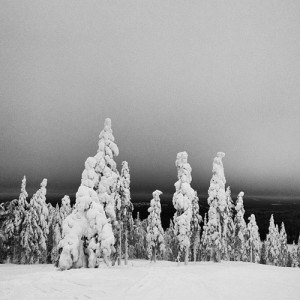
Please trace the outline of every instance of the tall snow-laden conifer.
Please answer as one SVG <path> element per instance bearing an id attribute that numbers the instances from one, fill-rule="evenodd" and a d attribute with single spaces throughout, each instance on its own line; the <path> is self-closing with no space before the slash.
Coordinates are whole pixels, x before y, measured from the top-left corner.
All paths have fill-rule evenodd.
<path id="1" fill-rule="evenodd" d="M 152 261 L 156 262 L 157 253 L 163 253 L 165 249 L 164 238 L 164 232 L 161 223 L 161 216 L 160 218 L 161 210 L 161 206 L 159 197 L 162 193 L 161 191 L 157 190 L 153 192 L 153 198 L 150 202 L 150 206 L 148 209 L 149 214 L 148 219 L 147 233 L 148 255 L 151 260 Z"/>
<path id="2" fill-rule="evenodd" d="M 202 220 L 202 218 L 199 213 L 199 199 L 197 195 L 197 193 L 195 190 L 195 195 L 192 200 L 192 208 L 191 227 L 191 243 L 193 254 L 193 260 L 196 261 L 198 252 L 200 247 L 200 223 Z"/>
<path id="3" fill-rule="evenodd" d="M 104 124 L 104 128 L 99 135 L 98 150 L 95 156 L 96 162 L 95 170 L 98 176 L 99 180 L 97 181 L 95 186 L 100 202 L 104 207 L 105 212 L 108 219 L 110 223 L 114 223 L 116 216 L 116 207 L 115 201 L 117 190 L 117 184 L 119 176 L 116 166 L 116 163 L 113 158 L 114 156 L 118 156 L 119 150 L 117 146 L 114 141 L 115 139 L 112 131 L 111 124 L 111 120 L 107 118 Z"/>
<path id="4" fill-rule="evenodd" d="M 47 179 L 43 179 L 40 189 L 34 194 L 30 201 L 30 206 L 33 210 L 32 212 L 37 224 L 40 229 L 36 232 L 38 233 L 39 255 L 38 259 L 39 263 L 46 263 L 47 259 L 47 243 L 49 231 L 48 222 L 49 213 L 47 204 L 46 203 L 46 193 Z"/>
<path id="5" fill-rule="evenodd" d="M 20 262 L 22 249 L 20 242 L 20 235 L 22 230 L 22 226 L 24 221 L 26 210 L 28 207 L 28 203 L 26 199 L 27 199 L 28 195 L 26 191 L 26 177 L 24 176 L 22 180 L 21 188 L 21 192 L 19 196 L 19 198 L 14 210 L 14 241 L 15 239 L 14 246 L 14 256 L 13 261 L 14 263 L 18 263 Z"/>
<path id="6" fill-rule="evenodd" d="M 279 237 L 280 248 L 279 261 L 279 266 L 285 267 L 287 266 L 288 254 L 287 237 L 287 235 L 285 229 L 284 223 L 282 221 Z"/>
<path id="7" fill-rule="evenodd" d="M 208 233 L 207 218 L 207 214 L 205 213 L 204 219 L 204 223 L 202 232 L 200 248 L 200 257 L 201 261 L 209 261 L 210 259 L 210 251 L 208 247 L 209 240 Z"/>
<path id="8" fill-rule="evenodd" d="M 178 253 L 178 242 L 174 233 L 174 226 L 171 218 L 169 228 L 166 229 L 164 236 L 165 245 L 166 249 L 164 255 L 164 260 L 173 261 L 174 261 L 177 259 Z"/>
<path id="9" fill-rule="evenodd" d="M 62 229 L 63 223 L 66 218 L 72 211 L 72 209 L 69 196 L 65 195 L 62 199 L 61 201 L 61 205 L 59 208 L 58 202 L 54 210 L 54 212 L 52 224 L 51 228 L 52 234 L 52 245 L 51 256 L 51 261 L 56 267 L 58 266 L 59 258 L 59 250 L 58 246 L 60 241 L 62 237 Z"/>
<path id="10" fill-rule="evenodd" d="M 18 201 L 19 200 L 15 199 L 11 201 L 10 200 L 9 204 L 5 210 L 5 213 L 6 217 L 4 222 L 2 226 L 3 230 L 3 234 L 5 242 L 4 246 L 5 250 L 4 249 L 5 255 L 5 259 L 7 263 L 13 263 L 14 261 L 15 251 L 17 244 L 17 242 L 15 234 L 15 211 Z"/>
<path id="11" fill-rule="evenodd" d="M 231 191 L 229 185 L 226 190 L 226 207 L 224 213 L 226 217 L 226 227 L 224 223 L 224 229 L 223 234 L 225 241 L 226 241 L 224 245 L 225 251 L 222 252 L 225 254 L 222 259 L 229 260 L 234 260 L 234 254 L 235 232 L 235 228 L 233 218 L 233 213 L 234 205 L 231 196 Z"/>
<path id="12" fill-rule="evenodd" d="M 295 244 L 295 243 L 293 240 L 293 244 L 291 252 L 291 267 L 299 267 L 297 254 L 297 250 Z"/>
<path id="13" fill-rule="evenodd" d="M 118 200 L 116 204 L 117 206 L 117 217 L 119 224 L 119 253 L 119 264 L 122 254 L 121 255 L 122 247 L 122 235 L 124 229 L 125 244 L 124 242 L 125 256 L 125 266 L 128 262 L 128 232 L 131 228 L 131 223 L 130 221 L 132 217 L 133 205 L 131 201 L 130 188 L 130 176 L 128 163 L 125 161 L 123 161 L 122 164 L 121 174 L 118 187 Z"/>
<path id="14" fill-rule="evenodd" d="M 300 267 L 300 233 L 299 235 L 297 249 L 298 266 Z"/>
<path id="15" fill-rule="evenodd" d="M 275 225 L 273 215 L 271 215 L 269 229 L 269 231 L 266 238 L 266 263 L 270 265 L 276 265 L 276 267 L 279 263 L 280 248 L 279 239 L 279 235 L 278 230 Z"/>
<path id="16" fill-rule="evenodd" d="M 113 156 L 118 155 L 119 151 L 117 146 L 114 142 L 114 138 L 112 132 L 110 119 L 105 119 L 104 127 L 99 136 L 98 151 L 95 157 L 89 157 L 85 163 L 85 169 L 82 174 L 81 184 L 76 195 L 76 200 L 75 207 L 71 214 L 66 218 L 63 224 L 63 228 L 62 239 L 59 244 L 60 251 L 59 266 L 61 270 L 85 266 L 92 267 L 98 267 L 101 255 L 109 266 L 111 253 L 114 249 L 115 240 L 112 228 L 116 218 L 115 207 L 115 200 L 117 189 L 118 174 Z"/>
<path id="17" fill-rule="evenodd" d="M 147 219 L 141 220 L 139 216 L 139 212 L 137 212 L 137 216 L 134 222 L 132 230 L 130 232 L 129 239 L 129 243 L 131 246 L 129 250 L 130 254 L 130 257 L 139 259 L 142 258 L 146 258 L 148 257 L 147 248 L 147 242 L 146 238 L 147 230 L 147 225 L 148 221 Z"/>
<path id="18" fill-rule="evenodd" d="M 59 251 L 58 246 L 60 241 L 62 237 L 62 223 L 59 205 L 58 202 L 55 208 L 53 216 L 51 229 L 52 233 L 52 242 L 51 259 L 52 263 L 56 266 L 58 266 L 59 255 Z"/>
<path id="19" fill-rule="evenodd" d="M 54 236 L 53 238 L 54 232 L 53 230 L 54 226 L 55 211 L 55 207 L 53 207 L 49 202 L 48 205 L 47 204 L 49 214 L 48 215 L 48 226 L 49 230 L 47 242 L 47 261 L 48 263 L 52 263 L 53 262 L 52 257 L 52 250 L 58 245 L 54 245 L 53 240 L 54 242 Z"/>
<path id="20" fill-rule="evenodd" d="M 173 196 L 173 205 L 176 210 L 174 217 L 174 231 L 179 243 L 179 250 L 177 260 L 179 262 L 182 255 L 184 254 L 184 261 L 186 265 L 188 261 L 190 243 L 191 228 L 192 208 L 192 201 L 195 195 L 195 191 L 191 188 L 190 184 L 192 180 L 191 173 L 192 169 L 189 163 L 187 162 L 188 156 L 187 152 L 181 152 L 177 154 L 176 165 L 178 172 L 178 181 L 174 184 L 176 191 Z"/>
<path id="21" fill-rule="evenodd" d="M 207 230 L 208 244 L 208 249 L 210 249 L 210 260 L 217 262 L 221 260 L 222 249 L 226 243 L 223 241 L 224 237 L 223 232 L 224 224 L 224 214 L 226 207 L 226 201 L 225 182 L 226 184 L 222 159 L 226 155 L 222 152 L 218 152 L 213 162 L 213 174 L 208 192 L 209 195 L 208 200 L 209 207 L 208 216 Z"/>
<path id="22" fill-rule="evenodd" d="M 28 207 L 28 203 L 26 199 L 27 199 L 28 195 L 26 191 L 26 177 L 24 176 L 22 180 L 21 191 L 17 205 L 15 209 L 15 221 L 14 219 L 15 225 L 15 230 L 16 235 L 19 235 L 22 229 L 22 224 L 24 220 L 25 214 L 25 212 Z"/>
<path id="23" fill-rule="evenodd" d="M 37 215 L 36 211 L 33 206 L 29 205 L 29 209 L 25 212 L 25 216 L 20 237 L 21 239 L 22 252 L 21 255 L 21 263 L 28 264 L 38 263 L 41 256 L 41 250 L 39 238 L 41 236 L 43 236 L 43 232 L 37 222 Z M 42 239 L 42 243 L 45 243 L 44 239 Z M 46 250 L 42 247 L 43 252 Z"/>
<path id="24" fill-rule="evenodd" d="M 234 218 L 235 232 L 235 260 L 238 261 L 246 261 L 247 259 L 246 254 L 245 241 L 246 227 L 246 223 L 244 219 L 244 215 L 245 211 L 244 209 L 243 200 L 244 192 L 240 192 L 238 196 L 237 202 L 235 207 L 236 213 L 235 220 Z"/>
<path id="25" fill-rule="evenodd" d="M 250 214 L 252 215 L 248 218 L 249 222 L 247 226 L 246 235 L 247 238 L 246 243 L 246 248 L 248 260 L 249 262 L 258 263 L 259 263 L 260 259 L 260 243 L 261 243 L 260 239 L 258 225 L 257 227 L 255 216 L 254 214 Z"/>

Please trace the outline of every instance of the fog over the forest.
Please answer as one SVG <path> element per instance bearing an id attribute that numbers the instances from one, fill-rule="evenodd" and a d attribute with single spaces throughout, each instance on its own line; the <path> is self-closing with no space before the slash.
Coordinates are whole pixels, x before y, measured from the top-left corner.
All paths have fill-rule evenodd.
<path id="1" fill-rule="evenodd" d="M 48 195 L 74 194 L 78 188 L 86 157 L 96 155 L 99 134 L 106 117 L 111 117 L 113 132 L 121 154 L 116 159 L 120 171 L 122 160 L 128 160 L 131 173 L 131 190 L 133 194 L 149 194 L 156 189 L 172 194 L 177 176 L 175 161 L 177 152 L 187 151 L 192 169 L 192 187 L 202 194 L 206 194 L 211 176 L 213 158 L 219 150 L 225 152 L 224 164 L 226 180 L 235 195 L 242 189 L 246 195 L 260 195 L 272 197 L 296 197 L 300 195 L 300 101 L 300 41 L 300 1 L 295 1 L 159 1 L 54 1 L 5 1 L 0 4 L 0 146 L 0 200 L 7 195 L 18 195 L 22 177 L 26 174 L 29 193 L 35 192 L 43 178 L 48 178 Z"/>

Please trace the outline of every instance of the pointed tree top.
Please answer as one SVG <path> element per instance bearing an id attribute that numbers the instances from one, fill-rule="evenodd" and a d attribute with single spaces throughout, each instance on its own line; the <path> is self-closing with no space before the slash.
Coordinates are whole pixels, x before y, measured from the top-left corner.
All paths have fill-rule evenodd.
<path id="1" fill-rule="evenodd" d="M 128 162 L 127 161 L 123 161 L 122 164 L 122 168 L 128 168 Z"/>
<path id="2" fill-rule="evenodd" d="M 43 179 L 43 180 L 40 185 L 42 185 L 40 186 L 45 188 L 47 185 L 47 179 Z"/>
<path id="3" fill-rule="evenodd" d="M 104 127 L 105 126 L 111 127 L 111 119 L 110 118 L 106 118 L 104 123 Z"/>
<path id="4" fill-rule="evenodd" d="M 256 221 L 255 215 L 254 214 L 250 214 L 252 215 L 247 219 L 251 220 Z"/>
<path id="5" fill-rule="evenodd" d="M 222 158 L 225 157 L 225 153 L 223 152 L 218 152 L 217 154 L 217 158 L 218 157 Z"/>
<path id="6" fill-rule="evenodd" d="M 158 199 L 159 197 L 162 193 L 160 190 L 155 190 L 152 194 L 154 199 Z"/>
<path id="7" fill-rule="evenodd" d="M 25 174 L 22 180 L 21 190 L 21 194 L 22 193 L 26 196 L 24 197 L 28 197 L 28 195 L 26 191 L 26 177 Z"/>
<path id="8" fill-rule="evenodd" d="M 238 195 L 238 197 L 244 197 L 244 192 L 242 190 Z"/>

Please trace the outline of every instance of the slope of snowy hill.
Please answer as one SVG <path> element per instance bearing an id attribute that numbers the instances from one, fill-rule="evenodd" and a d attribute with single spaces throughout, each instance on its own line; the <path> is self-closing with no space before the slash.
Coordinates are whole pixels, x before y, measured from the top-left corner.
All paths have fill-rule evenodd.
<path id="1" fill-rule="evenodd" d="M 159 261 L 155 264 L 145 260 L 130 261 L 127 267 L 123 266 L 110 268 L 104 267 L 100 269 L 74 269 L 67 271 L 58 271 L 51 265 L 0 265 L 0 299 L 127 299 L 251 299 L 300 299 L 300 268 L 286 268 L 239 262 L 206 263 L 202 262 L 196 263 L 191 263 L 187 266 L 182 265 L 178 266 L 176 262 Z"/>

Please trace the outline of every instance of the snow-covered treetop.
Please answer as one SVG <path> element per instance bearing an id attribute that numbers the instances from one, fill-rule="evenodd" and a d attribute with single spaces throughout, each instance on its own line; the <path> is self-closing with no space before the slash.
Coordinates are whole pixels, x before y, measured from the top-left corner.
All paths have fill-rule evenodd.
<path id="1" fill-rule="evenodd" d="M 43 179 L 43 180 L 40 185 L 41 186 L 39 190 L 34 194 L 31 200 L 31 204 L 32 203 L 37 201 L 45 203 L 46 199 L 46 194 L 47 190 L 46 189 L 47 183 L 47 179 Z"/>
<path id="2" fill-rule="evenodd" d="M 28 197 L 28 195 L 26 189 L 26 177 L 25 174 L 22 180 L 21 191 L 20 197 L 22 196 L 26 198 Z"/>
<path id="3" fill-rule="evenodd" d="M 123 161 L 122 163 L 121 176 L 123 180 L 122 184 L 125 189 L 129 189 L 130 187 L 130 176 L 128 163 L 127 161 Z"/>
<path id="4" fill-rule="evenodd" d="M 98 149 L 95 158 L 97 162 L 96 172 L 100 173 L 104 170 L 107 165 L 114 171 L 116 171 L 116 164 L 113 159 L 113 156 L 118 156 L 119 154 L 119 150 L 117 146 L 114 142 L 115 138 L 114 139 L 113 132 L 111 126 L 111 121 L 108 117 L 104 123 L 104 128 L 99 135 Z"/>
<path id="5" fill-rule="evenodd" d="M 71 206 L 70 201 L 70 197 L 67 195 L 66 195 L 62 198 L 62 202 L 61 207 L 59 211 L 60 211 L 60 216 L 63 221 L 69 214 L 70 214 L 72 209 Z"/>
<path id="6" fill-rule="evenodd" d="M 173 197 L 173 204 L 176 210 L 180 210 L 185 211 L 189 208 L 191 209 L 192 198 L 193 199 L 195 195 L 195 191 L 191 188 L 190 184 L 192 180 L 192 178 L 191 173 L 192 169 L 189 163 L 187 162 L 188 156 L 187 152 L 181 152 L 177 154 L 176 164 L 178 172 L 178 181 L 174 184 L 175 186 L 176 191 Z"/>
<path id="7" fill-rule="evenodd" d="M 226 198 L 225 185 L 226 181 L 224 173 L 224 169 L 222 159 L 225 155 L 223 152 L 218 152 L 216 157 L 214 159 L 213 164 L 213 168 L 212 170 L 213 174 L 212 178 L 210 182 L 210 186 L 208 192 L 209 196 L 208 199 L 208 204 L 217 207 L 222 211 L 225 209 L 226 205 Z M 217 201 L 213 200 L 217 199 Z"/>
<path id="8" fill-rule="evenodd" d="M 65 207 L 69 207 L 70 205 L 70 197 L 67 195 L 65 195 L 62 199 L 62 206 Z"/>
<path id="9" fill-rule="evenodd" d="M 237 203 L 236 204 L 235 209 L 237 212 L 237 216 L 239 217 L 243 217 L 245 212 L 244 208 L 243 201 L 244 192 L 240 192 L 238 195 Z"/>
<path id="10" fill-rule="evenodd" d="M 153 195 L 153 199 L 150 202 L 150 207 L 148 209 L 149 214 L 150 212 L 150 216 L 149 216 L 151 219 L 154 218 L 156 222 L 157 221 L 159 221 L 155 219 L 160 215 L 161 211 L 160 197 L 159 197 L 162 193 L 161 191 L 157 190 L 156 190 L 151 194 Z"/>
<path id="11" fill-rule="evenodd" d="M 43 194 L 47 194 L 46 193 L 47 179 L 43 179 L 43 181 L 41 183 L 41 189 L 40 189 Z"/>
<path id="12" fill-rule="evenodd" d="M 249 222 L 247 228 L 248 226 L 248 229 L 252 235 L 257 233 L 255 232 L 258 232 L 258 227 L 256 221 L 255 215 L 254 214 L 250 214 L 252 215 L 248 218 Z"/>
<path id="13" fill-rule="evenodd" d="M 271 214 L 269 225 L 269 234 L 272 230 L 272 232 L 276 230 L 274 220 L 273 214 Z"/>
<path id="14" fill-rule="evenodd" d="M 148 217 L 147 236 L 148 248 L 149 257 L 151 257 L 152 249 L 153 247 L 157 247 L 158 245 L 160 251 L 164 251 L 165 247 L 164 246 L 163 229 L 162 229 L 160 216 L 161 212 L 161 207 L 160 200 L 159 196 L 163 193 L 161 191 L 157 190 L 152 193 L 153 197 L 153 198 L 150 202 L 150 207 L 148 208 L 148 212 L 150 213 Z"/>
<path id="15" fill-rule="evenodd" d="M 94 188 L 98 182 L 99 178 L 97 173 L 95 171 L 95 167 L 97 162 L 95 158 L 93 157 L 88 157 L 86 161 L 85 162 L 85 169 L 82 174 L 81 184 L 84 186 L 91 188 Z"/>
<path id="16" fill-rule="evenodd" d="M 177 158 L 175 164 L 178 170 L 178 179 L 183 182 L 190 183 L 191 183 L 192 179 L 191 174 L 192 169 L 190 165 L 187 161 L 188 160 L 188 156 L 187 152 L 183 151 L 185 152 L 180 152 L 177 154 Z"/>

